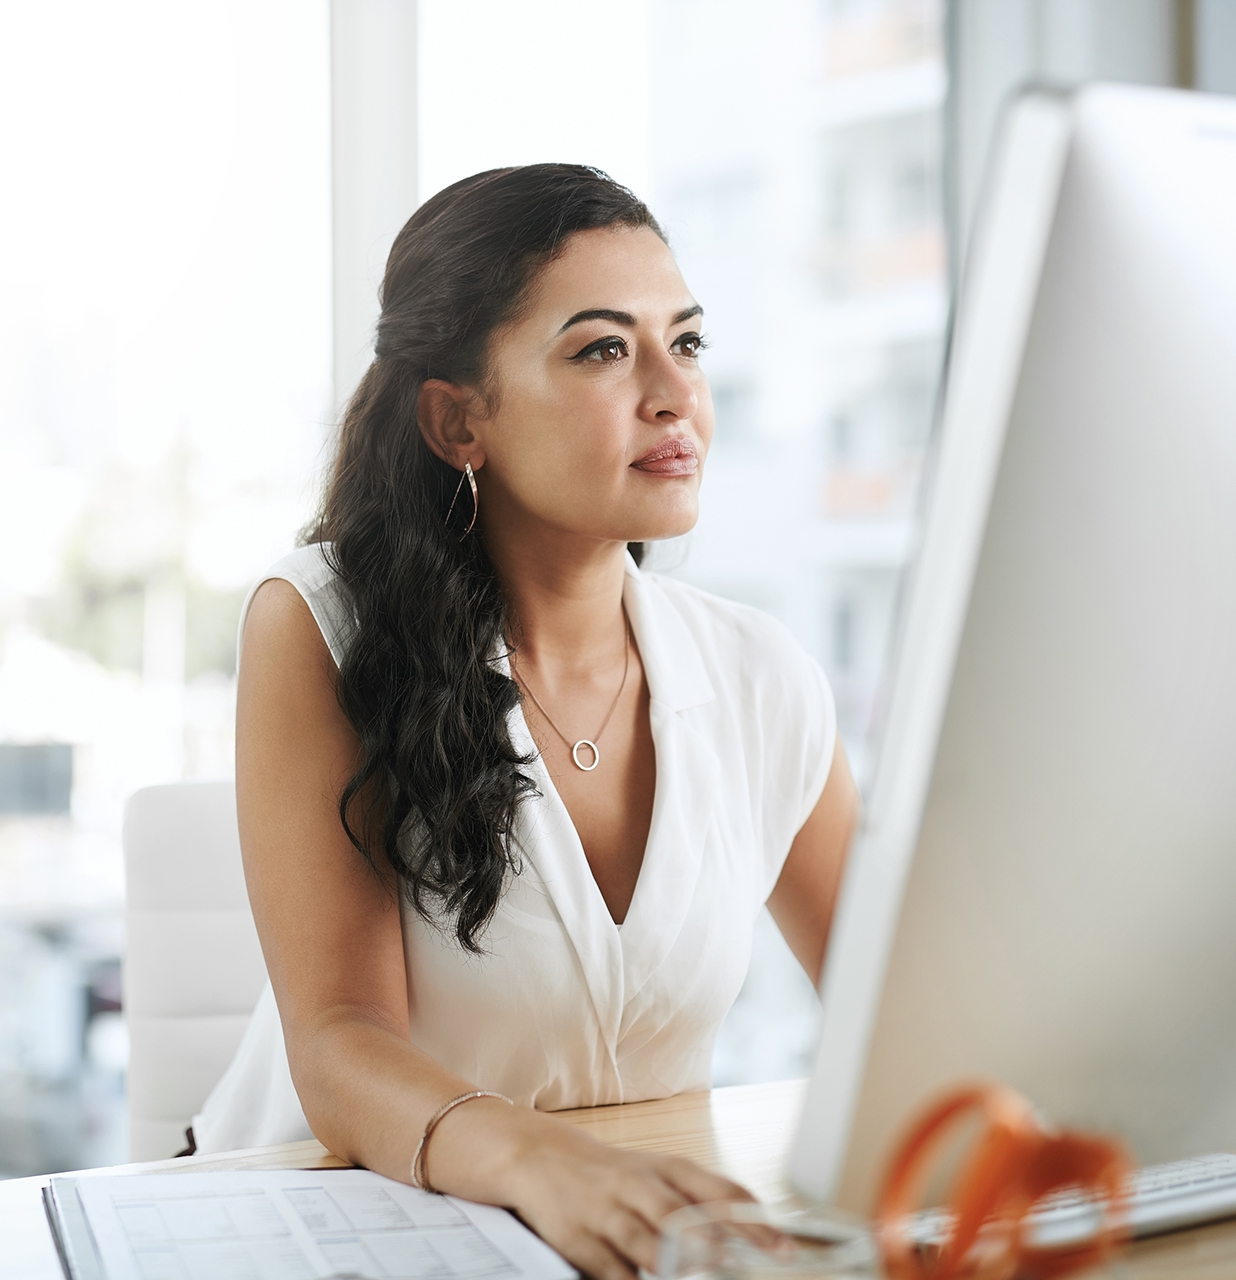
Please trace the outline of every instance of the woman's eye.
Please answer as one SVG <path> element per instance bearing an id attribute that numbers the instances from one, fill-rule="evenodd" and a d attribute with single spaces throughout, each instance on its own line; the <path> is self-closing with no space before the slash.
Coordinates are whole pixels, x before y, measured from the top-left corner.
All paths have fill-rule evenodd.
<path id="1" fill-rule="evenodd" d="M 700 334 L 694 332 L 690 332 L 680 336 L 674 343 L 671 348 L 673 352 L 693 358 L 697 356 L 708 344 Z"/>
<path id="2" fill-rule="evenodd" d="M 622 339 L 614 338 L 605 338 L 587 346 L 572 359 L 579 361 L 589 361 L 610 363 L 621 359 L 627 355 L 627 345 Z"/>

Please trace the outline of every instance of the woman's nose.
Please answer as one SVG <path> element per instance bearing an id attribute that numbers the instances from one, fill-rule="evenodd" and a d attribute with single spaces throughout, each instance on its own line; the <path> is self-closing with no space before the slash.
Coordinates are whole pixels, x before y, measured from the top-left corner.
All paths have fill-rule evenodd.
<path id="1" fill-rule="evenodd" d="M 691 381 L 670 352 L 663 352 L 650 361 L 644 394 L 640 404 L 640 416 L 649 421 L 658 422 L 677 421 L 694 417 L 699 408 L 699 398 Z"/>

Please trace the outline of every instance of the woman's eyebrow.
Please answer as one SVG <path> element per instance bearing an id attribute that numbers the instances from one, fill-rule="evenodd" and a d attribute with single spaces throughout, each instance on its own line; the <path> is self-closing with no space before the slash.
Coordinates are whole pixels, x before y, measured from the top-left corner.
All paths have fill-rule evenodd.
<path id="1" fill-rule="evenodd" d="M 575 324 L 594 319 L 606 320 L 628 327 L 635 327 L 637 320 L 631 313 L 607 308 L 597 308 L 578 311 L 564 323 L 558 332 L 560 336 Z M 703 315 L 703 307 L 696 304 L 681 311 L 672 318 L 671 325 L 677 325 L 697 315 Z"/>
<path id="2" fill-rule="evenodd" d="M 560 335 L 574 325 L 585 321 L 597 319 L 608 320 L 629 327 L 634 327 L 636 323 L 635 317 L 631 313 L 604 308 L 582 310 L 570 317 L 559 330 Z"/>

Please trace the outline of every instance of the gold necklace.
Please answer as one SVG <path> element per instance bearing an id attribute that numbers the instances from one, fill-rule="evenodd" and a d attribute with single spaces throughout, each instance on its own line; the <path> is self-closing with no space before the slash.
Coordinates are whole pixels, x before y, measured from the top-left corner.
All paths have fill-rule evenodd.
<path id="1" fill-rule="evenodd" d="M 630 642 L 630 625 L 624 611 L 625 638 L 623 676 L 618 692 L 594 738 L 582 738 L 573 744 L 554 722 L 523 677 L 512 667 L 512 673 L 523 691 L 527 693 L 548 724 L 569 748 L 573 762 L 580 771 L 590 772 L 598 768 L 600 757 L 597 742 L 605 730 L 621 698 L 629 674 Z M 579 755 L 581 748 L 590 749 L 593 761 L 589 764 L 582 763 Z"/>

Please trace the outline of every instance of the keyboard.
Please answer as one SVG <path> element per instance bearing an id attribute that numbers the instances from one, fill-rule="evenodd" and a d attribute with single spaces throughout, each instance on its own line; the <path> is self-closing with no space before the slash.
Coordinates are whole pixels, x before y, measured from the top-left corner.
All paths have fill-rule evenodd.
<path id="1" fill-rule="evenodd" d="M 1134 1238 L 1151 1236 L 1230 1217 L 1236 1217 L 1236 1154 L 1212 1154 L 1139 1169 L 1133 1174 L 1127 1221 Z M 1027 1242 L 1038 1246 L 1063 1246 L 1084 1241 L 1094 1235 L 1101 1223 L 1101 1207 L 1091 1198 L 1075 1192 L 1065 1192 L 1046 1198 L 1038 1209 L 1026 1218 Z M 920 1216 L 911 1235 L 922 1244 L 942 1242 L 948 1219 L 942 1211 L 929 1211 Z"/>

